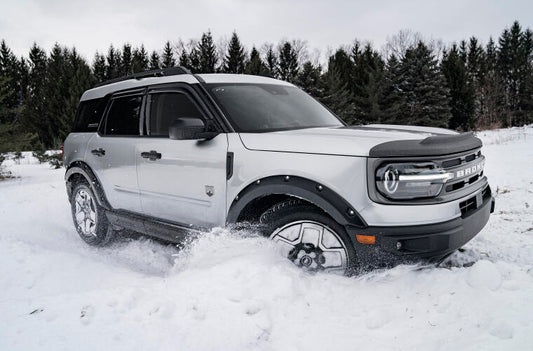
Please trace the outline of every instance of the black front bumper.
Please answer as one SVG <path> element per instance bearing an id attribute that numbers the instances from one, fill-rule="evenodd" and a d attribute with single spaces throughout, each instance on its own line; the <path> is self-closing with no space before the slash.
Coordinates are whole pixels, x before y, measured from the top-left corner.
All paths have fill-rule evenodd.
<path id="1" fill-rule="evenodd" d="M 347 227 L 348 233 L 354 244 L 358 258 L 363 266 L 380 267 L 423 260 L 440 260 L 464 245 L 480 232 L 488 221 L 490 214 L 494 211 L 495 201 L 490 192 L 491 188 L 487 187 L 483 194 L 466 200 L 461 203 L 462 216 L 455 219 L 437 224 L 410 226 L 386 227 L 369 227 L 363 228 Z M 362 244 L 357 241 L 356 234 L 375 236 L 375 244 Z"/>

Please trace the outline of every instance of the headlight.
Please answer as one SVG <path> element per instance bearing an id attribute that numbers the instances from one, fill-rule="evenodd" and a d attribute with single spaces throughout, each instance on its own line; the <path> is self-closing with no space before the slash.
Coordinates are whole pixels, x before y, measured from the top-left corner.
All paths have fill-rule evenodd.
<path id="1" fill-rule="evenodd" d="M 390 199 L 401 200 L 405 200 L 417 198 L 425 198 L 437 196 L 441 191 L 443 186 L 448 180 L 453 178 L 453 174 L 443 171 L 437 164 L 430 162 L 423 162 L 421 163 L 390 163 L 382 165 L 376 172 L 376 184 L 377 188 L 382 195 Z"/>

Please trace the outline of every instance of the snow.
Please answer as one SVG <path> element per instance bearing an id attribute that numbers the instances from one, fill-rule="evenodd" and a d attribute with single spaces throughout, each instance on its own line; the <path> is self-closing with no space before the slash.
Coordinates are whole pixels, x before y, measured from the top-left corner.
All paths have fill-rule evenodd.
<path id="1" fill-rule="evenodd" d="M 218 228 L 187 243 L 180 249 L 144 238 L 123 238 L 106 249 L 89 247 L 79 239 L 73 227 L 63 181 L 64 170 L 54 170 L 44 164 L 40 165 L 28 154 L 18 163 L 9 159 L 3 164 L 18 177 L 0 182 L 0 350 L 88 350 L 101 349 L 124 350 L 328 350 L 336 349 L 407 350 L 527 350 L 533 345 L 533 179 L 533 126 L 477 133 L 485 142 L 486 172 L 496 197 L 496 209 L 485 230 L 441 266 L 404 265 L 355 277 L 304 273 L 285 261 L 272 243 L 251 233 Z"/>

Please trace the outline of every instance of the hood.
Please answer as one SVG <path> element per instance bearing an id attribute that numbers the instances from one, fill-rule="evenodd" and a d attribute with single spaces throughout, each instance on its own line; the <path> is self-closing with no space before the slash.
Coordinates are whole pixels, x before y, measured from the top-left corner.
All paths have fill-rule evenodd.
<path id="1" fill-rule="evenodd" d="M 450 130 L 438 128 L 410 126 L 382 125 L 375 124 L 366 126 L 313 128 L 265 133 L 240 133 L 241 140 L 246 148 L 252 150 L 305 153 L 353 156 L 368 156 L 371 149 L 377 145 L 393 141 L 412 140 L 422 140 L 428 137 L 446 135 L 457 135 L 458 133 Z"/>

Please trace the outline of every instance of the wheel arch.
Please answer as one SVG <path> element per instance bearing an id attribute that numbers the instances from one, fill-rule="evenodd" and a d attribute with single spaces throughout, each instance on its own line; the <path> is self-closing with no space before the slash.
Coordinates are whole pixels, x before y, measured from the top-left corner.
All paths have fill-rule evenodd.
<path id="1" fill-rule="evenodd" d="M 231 224 L 243 221 L 252 221 L 257 220 L 262 213 L 275 204 L 290 198 L 297 198 L 305 201 L 319 208 L 335 220 L 339 224 L 344 226 L 348 225 L 360 227 L 366 227 L 366 223 L 358 213 L 346 200 L 331 189 L 321 183 L 305 178 L 297 176 L 280 175 L 267 177 L 257 180 L 247 186 L 233 199 L 228 212 L 227 223 Z"/>
<path id="2" fill-rule="evenodd" d="M 73 186 L 77 181 L 83 180 L 87 183 L 96 196 L 96 201 L 97 199 L 99 205 L 106 209 L 110 211 L 111 207 L 107 199 L 101 183 L 98 178 L 89 165 L 82 161 L 73 161 L 69 166 L 65 174 L 65 179 L 67 190 L 68 197 L 70 198 L 72 194 Z"/>

